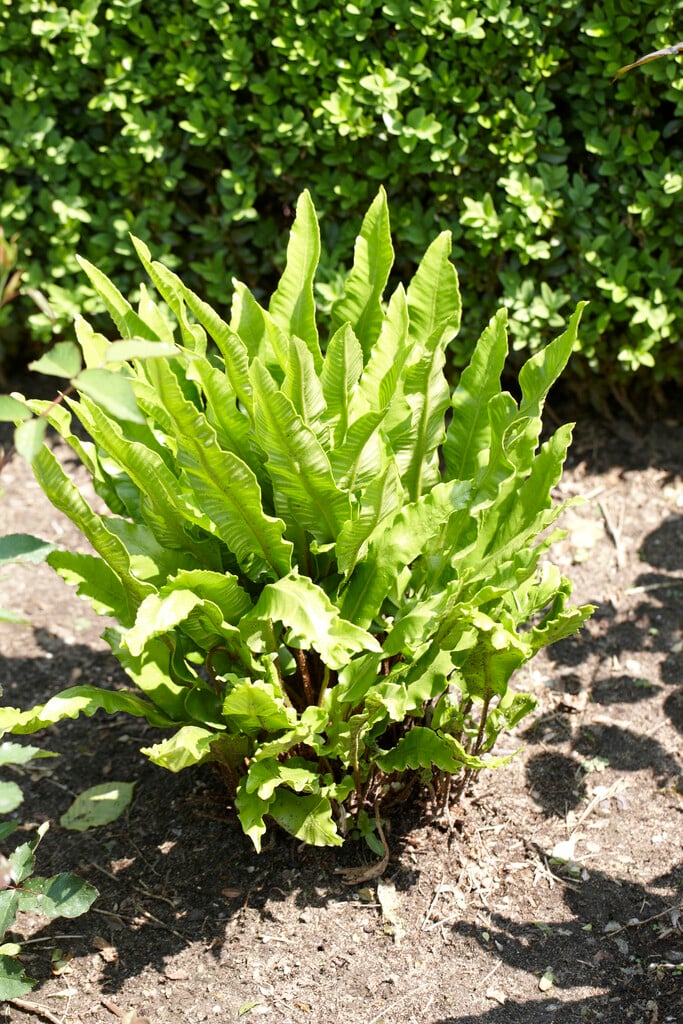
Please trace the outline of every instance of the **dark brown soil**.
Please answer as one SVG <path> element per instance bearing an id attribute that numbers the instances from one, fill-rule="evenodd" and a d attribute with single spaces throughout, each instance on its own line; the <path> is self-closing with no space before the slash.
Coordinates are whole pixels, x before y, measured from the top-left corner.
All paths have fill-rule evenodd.
<path id="1" fill-rule="evenodd" d="M 13 1024 L 46 1019 L 71 1024 L 183 1024 L 257 1020 L 267 1024 L 532 1024 L 584 1022 L 659 1024 L 683 1021 L 683 423 L 674 415 L 643 429 L 622 421 L 581 423 L 559 497 L 582 493 L 588 501 L 565 516 L 569 537 L 555 548 L 555 558 L 575 582 L 575 598 L 597 604 L 596 614 L 581 637 L 559 644 L 520 673 L 516 685 L 536 693 L 540 708 L 501 749 L 523 748 L 509 767 L 479 778 L 474 794 L 454 810 L 452 827 L 430 821 L 428 806 L 416 804 L 391 822 L 392 858 L 383 880 L 354 889 L 334 869 L 372 859 L 369 849 L 347 844 L 341 851 L 305 848 L 282 833 L 257 857 L 210 769 L 171 775 L 149 764 L 138 752 L 154 735 L 137 721 L 103 716 L 65 723 L 37 740 L 64 756 L 27 765 L 20 774 L 27 798 L 20 815 L 29 836 L 41 820 L 52 824 L 37 854 L 40 873 L 77 870 L 101 891 L 90 913 L 73 921 L 22 920 L 26 971 L 39 980 L 28 1008 L 5 1003 L 0 1016 Z M 0 626 L 0 679 L 6 703 L 27 706 L 77 681 L 99 684 L 121 680 L 118 666 L 99 637 L 103 623 L 45 566 L 4 570 L 0 604 L 24 615 L 30 626 Z M 1 477 L 0 532 L 28 531 L 78 546 L 73 528 L 47 504 L 25 465 L 15 458 Z M 59 819 L 77 793 L 108 778 L 137 782 L 130 812 L 113 825 L 79 834 L 61 829 Z M 70 964 L 58 975 L 51 974 L 50 958 L 56 947 Z M 394 887 L 395 919 L 383 912 Z"/>

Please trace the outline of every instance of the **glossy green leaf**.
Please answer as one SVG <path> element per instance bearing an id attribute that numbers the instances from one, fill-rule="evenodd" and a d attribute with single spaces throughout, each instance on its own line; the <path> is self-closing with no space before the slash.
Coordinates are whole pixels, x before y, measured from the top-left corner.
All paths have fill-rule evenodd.
<path id="1" fill-rule="evenodd" d="M 309 845 L 318 846 L 341 846 L 343 842 L 334 822 L 330 802 L 327 797 L 314 794 L 297 794 L 283 787 L 276 789 L 274 800 L 269 805 L 268 812 L 284 830 Z"/>
<path id="2" fill-rule="evenodd" d="M 16 422 L 32 418 L 32 412 L 24 403 L 15 398 L 8 395 L 0 395 L 0 421 L 5 422 Z"/>
<path id="3" fill-rule="evenodd" d="M 312 355 L 316 372 L 320 370 L 322 363 L 316 324 L 313 282 L 320 255 L 320 233 L 314 208 L 309 192 L 304 190 L 297 201 L 296 216 L 290 232 L 285 269 L 270 302 L 269 311 L 276 324 L 289 335 L 293 335 L 304 341 Z"/>
<path id="4" fill-rule="evenodd" d="M 92 510 L 79 490 L 68 477 L 51 451 L 43 446 L 33 464 L 34 472 L 40 484 L 52 503 L 69 517 L 87 538 L 95 550 L 117 575 L 126 589 L 131 601 L 137 604 L 153 589 L 136 579 L 131 572 L 130 558 L 123 544 L 107 529 L 103 519 Z"/>
<path id="5" fill-rule="evenodd" d="M 206 335 L 202 327 L 197 324 L 190 324 L 186 314 L 185 305 L 185 287 L 180 279 L 171 271 L 161 263 L 151 260 L 151 254 L 147 246 L 138 238 L 131 236 L 137 254 L 156 289 L 166 302 L 178 321 L 180 326 L 184 344 L 191 350 L 204 354 L 206 350 Z"/>
<path id="6" fill-rule="evenodd" d="M 19 744 L 8 741 L 0 743 L 0 765 L 13 764 L 25 764 L 31 760 L 49 758 L 58 756 L 56 753 L 26 744 Z"/>
<path id="7" fill-rule="evenodd" d="M 375 759 L 384 772 L 403 771 L 409 767 L 413 769 L 430 769 L 434 767 L 456 775 L 463 767 L 483 767 L 484 761 L 467 755 L 463 748 L 449 736 L 439 735 L 431 729 L 417 726 L 406 734 L 392 751 Z"/>
<path id="8" fill-rule="evenodd" d="M 80 597 L 86 598 L 98 614 L 116 617 L 123 625 L 131 626 L 135 618 L 137 603 L 131 601 L 126 589 L 118 576 L 103 559 L 93 555 L 57 550 L 50 554 L 49 563 L 69 585 L 75 586 Z"/>
<path id="9" fill-rule="evenodd" d="M 402 477 L 409 499 L 415 501 L 440 479 L 439 448 L 445 437 L 444 415 L 450 403 L 450 391 L 444 372 L 447 347 L 457 333 L 460 324 L 461 306 L 457 274 L 449 259 L 451 245 L 449 233 L 443 233 L 430 246 L 408 288 L 407 299 L 411 348 L 418 356 L 410 356 L 403 387 L 411 416 L 411 440 Z"/>
<path id="10" fill-rule="evenodd" d="M 269 809 L 274 797 L 267 800 L 261 799 L 256 792 L 247 790 L 247 778 L 241 777 L 235 799 L 235 805 L 242 828 L 246 836 L 251 839 L 257 853 L 261 853 L 261 840 L 266 831 L 264 816 L 269 813 Z"/>
<path id="11" fill-rule="evenodd" d="M 202 646 L 209 648 L 222 641 L 223 623 L 237 622 L 252 606 L 249 598 L 239 585 L 235 577 L 223 576 L 196 570 L 180 574 L 157 593 L 149 595 L 140 606 L 134 626 L 124 635 L 123 643 L 134 656 L 142 655 L 153 638 L 172 633 L 176 626 L 186 624 L 191 635 L 201 637 Z"/>
<path id="12" fill-rule="evenodd" d="M 272 687 L 260 681 L 251 682 L 245 681 L 235 685 L 224 701 L 222 711 L 226 724 L 231 730 L 241 732 L 249 736 L 257 736 L 261 733 L 275 733 L 291 727 L 297 721 L 293 709 L 286 707 L 282 699 L 276 695 Z"/>
<path id="13" fill-rule="evenodd" d="M 210 523 L 182 492 L 177 478 L 167 466 L 162 456 L 147 444 L 128 438 L 128 432 L 95 401 L 83 400 L 77 408 L 80 419 L 99 444 L 110 454 L 143 496 L 141 503 L 142 516 L 154 533 L 157 541 L 164 546 L 181 550 L 190 549 L 199 561 L 211 560 L 212 550 L 193 541 L 187 529 L 187 525 L 195 523 L 208 529 Z M 149 486 L 149 481 L 154 481 L 154 486 Z"/>
<path id="14" fill-rule="evenodd" d="M 31 843 L 24 843 L 14 849 L 10 857 L 11 874 L 16 884 L 20 884 L 34 872 L 35 866 L 35 850 L 43 836 L 49 827 L 49 823 L 46 822 L 38 831 L 37 837 Z"/>
<path id="15" fill-rule="evenodd" d="M 281 622 L 286 629 L 285 642 L 304 650 L 311 648 L 318 651 L 326 665 L 334 669 L 342 668 L 354 655 L 363 651 L 378 651 L 380 645 L 372 635 L 343 617 L 322 589 L 303 576 L 292 575 L 264 587 L 260 597 L 253 610 L 240 621 L 240 629 L 247 645 L 255 652 L 267 649 L 271 622 Z"/>
<path id="16" fill-rule="evenodd" d="M 93 399 L 101 408 L 117 419 L 138 423 L 144 423 L 144 418 L 138 406 L 133 388 L 129 379 L 118 373 L 102 369 L 85 369 L 73 379 L 73 383 L 77 390 Z"/>
<path id="17" fill-rule="evenodd" d="M 349 323 L 343 325 L 334 333 L 327 346 L 321 374 L 321 384 L 326 407 L 326 420 L 334 432 L 335 448 L 339 445 L 344 438 L 349 426 L 349 412 L 352 395 L 363 369 L 363 351 Z"/>
<path id="18" fill-rule="evenodd" d="M 4 936 L 10 927 L 14 924 L 18 907 L 19 897 L 17 892 L 13 889 L 4 888 L 0 893 L 0 936 Z"/>
<path id="19" fill-rule="evenodd" d="M 123 339 L 128 340 L 137 337 L 157 342 L 161 340 L 155 332 L 135 312 L 130 304 L 108 278 L 105 274 L 83 257 L 77 257 L 80 266 L 84 270 L 116 325 Z"/>
<path id="20" fill-rule="evenodd" d="M 81 792 L 59 819 L 62 827 L 72 831 L 82 831 L 108 824 L 118 819 L 128 808 L 132 800 L 135 783 L 108 781 Z"/>
<path id="21" fill-rule="evenodd" d="M 490 427 L 488 411 L 489 402 L 500 390 L 500 379 L 508 350 L 507 333 L 507 315 L 505 310 L 500 310 L 492 319 L 478 341 L 468 366 L 461 375 L 459 383 L 452 397 L 452 419 L 448 429 L 443 451 L 447 476 L 451 479 L 473 479 L 485 460 L 490 441 Z"/>
<path id="22" fill-rule="evenodd" d="M 149 747 L 142 748 L 141 752 L 153 763 L 173 772 L 178 772 L 189 766 L 201 763 L 211 757 L 211 744 L 216 738 L 216 732 L 197 725 L 184 725 L 173 736 Z"/>
<path id="23" fill-rule="evenodd" d="M 290 401 L 279 389 L 268 371 L 257 358 L 252 365 L 251 373 L 254 390 L 255 416 L 255 433 L 259 443 L 267 457 L 267 468 L 273 484 L 276 507 L 282 516 L 293 517 L 299 526 L 309 531 L 320 544 L 334 540 L 344 521 L 348 518 L 350 508 L 348 495 L 339 489 L 335 483 L 328 458 L 313 431 L 303 422 Z"/>
<path id="24" fill-rule="evenodd" d="M 197 504 L 210 520 L 216 533 L 235 555 L 247 574 L 254 579 L 266 570 L 275 575 L 286 573 L 291 565 L 292 544 L 284 538 L 285 523 L 264 511 L 262 492 L 258 481 L 252 470 L 231 452 L 220 448 L 216 433 L 203 414 L 184 398 L 172 374 L 159 367 L 158 372 L 158 387 L 176 424 L 178 447 L 178 463 L 189 477 Z"/>
<path id="25" fill-rule="evenodd" d="M 467 483 L 442 483 L 418 501 L 405 506 L 388 521 L 382 520 L 369 540 L 366 558 L 356 566 L 350 579 L 340 596 L 340 606 L 343 617 L 367 628 L 379 610 L 392 585 L 397 574 L 419 556 L 431 540 L 438 535 L 450 516 L 466 506 L 471 491 Z"/>
<path id="26" fill-rule="evenodd" d="M 525 472 L 530 468 L 534 454 L 537 448 L 542 426 L 541 416 L 547 395 L 565 367 L 576 343 L 579 325 L 586 303 L 579 303 L 565 331 L 557 338 L 529 359 L 522 367 L 519 373 L 519 384 L 522 394 L 520 405 L 520 415 L 527 418 L 527 426 L 514 443 L 514 462 L 520 472 Z"/>
<path id="27" fill-rule="evenodd" d="M 249 363 L 249 352 L 241 336 L 219 317 L 212 308 L 185 286 L 183 294 L 188 306 L 216 343 L 225 361 L 226 372 L 233 388 L 239 399 L 247 410 L 251 410 L 251 384 L 248 371 Z"/>
<path id="28" fill-rule="evenodd" d="M 14 445 L 17 451 L 28 463 L 33 464 L 43 448 L 47 425 L 44 419 L 35 418 L 23 421 L 16 428 L 14 435 Z"/>
<path id="29" fill-rule="evenodd" d="M 111 714 L 121 711 L 136 717 L 144 717 L 149 723 L 158 727 L 171 727 L 177 724 L 158 711 L 152 704 L 133 693 L 122 691 L 105 691 L 93 686 L 83 686 L 71 687 L 50 698 L 45 704 L 36 706 L 28 711 L 22 711 L 9 707 L 0 707 L 0 733 L 11 731 L 16 734 L 29 734 L 68 718 L 75 719 L 81 714 L 90 717 L 97 711 L 101 709 Z"/>
<path id="30" fill-rule="evenodd" d="M 6 1002 L 23 997 L 34 987 L 35 981 L 27 976 L 23 966 L 19 961 L 8 955 L 0 954 L 0 1001 Z"/>
<path id="31" fill-rule="evenodd" d="M 442 232 L 429 246 L 419 265 L 407 289 L 407 302 L 409 313 L 411 341 L 420 355 L 425 351 L 431 351 L 438 347 L 445 348 L 459 332 L 461 317 L 461 300 L 456 269 L 449 259 L 452 245 L 450 232 Z"/>
<path id="32" fill-rule="evenodd" d="M 339 447 L 331 451 L 329 457 L 334 478 L 338 486 L 355 493 L 386 473 L 391 455 L 388 440 L 379 432 L 386 416 L 386 408 L 379 411 L 367 412 L 350 423 L 345 436 Z"/>
<path id="33" fill-rule="evenodd" d="M 70 919 L 80 916 L 87 911 L 98 896 L 97 890 L 85 881 L 68 872 L 64 872 L 49 878 L 31 877 L 30 886 L 20 892 L 19 909 L 25 912 L 38 913 L 50 919 L 61 917 Z"/>
<path id="34" fill-rule="evenodd" d="M 10 534 L 0 537 L 0 565 L 11 563 L 38 563 L 44 560 L 51 552 L 58 550 L 58 546 L 31 535 L 23 534 Z"/>
<path id="35" fill-rule="evenodd" d="M 29 363 L 29 369 L 39 373 L 69 379 L 74 377 L 80 372 L 82 364 L 81 354 L 77 345 L 72 342 L 58 342 L 46 353 L 38 359 Z"/>
<path id="36" fill-rule="evenodd" d="M 346 323 L 350 323 L 367 359 L 379 334 L 383 320 L 382 297 L 393 262 L 394 253 L 391 238 L 387 197 L 382 187 L 364 218 L 354 249 L 354 263 L 346 281 L 343 298 L 332 308 L 332 331 L 336 330 Z"/>
<path id="37" fill-rule="evenodd" d="M 154 341 L 133 338 L 125 341 L 113 341 L 106 349 L 104 362 L 109 363 L 119 363 L 133 360 L 155 358 L 168 358 L 178 354 L 180 350 L 176 345 L 161 341 Z"/>
<path id="38" fill-rule="evenodd" d="M 0 783 L 0 814 L 7 814 L 16 809 L 23 801 L 23 794 L 21 788 L 15 783 L 11 781 L 4 781 Z"/>
<path id="39" fill-rule="evenodd" d="M 326 404 L 320 380 L 317 375 L 314 359 L 305 344 L 295 336 L 290 341 L 288 363 L 281 392 L 291 401 L 293 407 L 302 420 L 314 433 L 324 446 L 328 440 L 329 430 L 323 419 L 326 409 Z"/>
<path id="40" fill-rule="evenodd" d="M 387 311 L 382 321 L 378 336 L 372 347 L 360 380 L 359 391 L 369 408 L 375 410 L 384 410 L 395 397 L 408 352 L 409 317 L 406 294 L 403 288 L 400 284 L 391 297 Z"/>
<path id="41" fill-rule="evenodd" d="M 103 635 L 109 644 L 115 656 L 132 682 L 141 692 L 150 704 L 145 707 L 144 716 L 151 724 L 155 724 L 154 717 L 159 712 L 159 722 L 161 726 L 176 725 L 187 718 L 185 707 L 187 692 L 187 686 L 178 681 L 177 674 L 173 672 L 172 653 L 163 639 L 152 639 L 148 641 L 143 652 L 139 656 L 135 656 L 123 644 L 121 631 L 117 629 L 106 629 Z"/>
<path id="42" fill-rule="evenodd" d="M 335 548 L 339 570 L 345 576 L 349 576 L 358 562 L 364 558 L 367 552 L 369 538 L 384 520 L 396 513 L 400 504 L 401 490 L 397 471 L 394 463 L 389 463 L 383 474 L 376 476 L 374 480 L 364 491 L 357 519 L 347 521 L 338 536 Z"/>

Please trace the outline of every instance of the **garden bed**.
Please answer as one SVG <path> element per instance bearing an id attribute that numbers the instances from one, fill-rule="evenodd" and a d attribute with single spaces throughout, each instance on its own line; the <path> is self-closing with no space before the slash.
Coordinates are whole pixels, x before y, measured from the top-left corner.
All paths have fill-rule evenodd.
<path id="1" fill-rule="evenodd" d="M 64 723 L 33 740 L 63 754 L 21 768 L 26 799 L 20 813 L 29 833 L 46 818 L 52 825 L 37 854 L 40 874 L 75 869 L 101 892 L 91 912 L 75 921 L 22 919 L 27 973 L 40 981 L 23 1006 L 8 1003 L 0 1011 L 9 1022 L 55 1020 L 68 1024 L 197 1024 L 204 1021 L 260 1020 L 266 1024 L 359 1022 L 363 1024 L 502 1024 L 589 1021 L 658 1024 L 683 1020 L 683 633 L 683 423 L 663 415 L 646 431 L 624 421 L 580 423 L 559 497 L 582 494 L 588 501 L 564 516 L 568 537 L 555 548 L 554 559 L 575 582 L 575 600 L 597 604 L 596 614 L 579 637 L 559 643 L 518 673 L 517 686 L 538 696 L 538 711 L 502 744 L 502 752 L 523 748 L 508 768 L 479 777 L 475 788 L 452 812 L 451 821 L 432 820 L 421 797 L 393 814 L 389 836 L 391 860 L 382 880 L 350 886 L 336 869 L 373 861 L 368 847 L 347 843 L 342 850 L 312 849 L 279 832 L 260 856 L 255 854 L 210 767 L 174 776 L 150 764 L 138 752 L 155 738 L 145 723 L 103 716 Z M 0 603 L 30 620 L 30 625 L 1 626 L 0 682 L 5 703 L 26 707 L 73 683 L 122 685 L 125 677 L 99 636 L 103 625 L 46 565 L 5 569 Z M 76 531 L 44 499 L 27 466 L 15 458 L 0 478 L 0 533 L 26 531 L 78 546 Z M 112 778 L 137 783 L 130 812 L 112 825 L 80 834 L 61 829 L 58 819 L 79 791 Z M 52 974 L 49 960 L 56 948 L 62 953 Z"/>

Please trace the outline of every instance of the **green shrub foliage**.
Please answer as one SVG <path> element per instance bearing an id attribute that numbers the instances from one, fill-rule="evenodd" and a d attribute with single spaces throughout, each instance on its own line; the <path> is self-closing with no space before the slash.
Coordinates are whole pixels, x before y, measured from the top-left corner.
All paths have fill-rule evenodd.
<path id="1" fill-rule="evenodd" d="M 44 288 L 63 326 L 74 313 L 98 309 L 93 287 L 77 278 L 77 250 L 130 293 L 137 271 L 127 232 L 146 238 L 162 258 L 221 311 L 233 271 L 260 294 L 269 294 L 278 275 L 273 256 L 283 248 L 297 194 L 308 187 L 320 212 L 328 257 L 318 287 L 330 302 L 339 292 L 340 259 L 353 237 L 338 225 L 361 217 L 382 181 L 391 196 L 400 275 L 407 276 L 438 230 L 452 230 L 468 317 L 451 358 L 463 367 L 490 309 L 502 304 L 509 310 L 514 349 L 533 349 L 549 340 L 579 298 L 591 299 L 573 371 L 620 378 L 644 366 L 659 380 L 680 376 L 683 291 L 679 287 L 683 175 L 679 125 L 683 106 L 679 62 L 659 61 L 613 85 L 616 68 L 679 37 L 678 4 L 654 5 L 648 0 L 607 0 L 579 5 L 570 0 L 516 4 L 506 0 L 360 0 L 356 3 L 258 0 L 108 0 L 86 0 L 61 6 L 50 0 L 0 0 L 0 220 L 8 235 L 20 231 L 27 285 Z M 23 302 L 36 328 L 49 322 Z M 6 312 L 4 338 L 11 344 L 11 326 Z"/>
<path id="2" fill-rule="evenodd" d="M 141 716 L 172 734 L 144 751 L 152 761 L 173 771 L 208 760 L 218 763 L 232 792 L 244 830 L 259 848 L 267 816 L 307 843 L 338 845 L 353 820 L 360 830 L 419 776 L 447 798 L 452 778 L 460 788 L 473 771 L 500 763 L 490 755 L 497 738 L 532 709 L 534 700 L 509 688 L 512 673 L 543 647 L 577 630 L 591 609 L 567 607 L 569 584 L 545 558 L 561 508 L 552 501 L 572 431 L 566 425 L 540 444 L 542 403 L 576 343 L 579 308 L 563 334 L 526 362 L 519 375 L 520 402 L 501 389 L 500 378 L 508 348 L 504 309 L 488 325 L 452 394 L 442 369 L 460 323 L 460 299 L 448 232 L 432 242 L 407 288 L 398 285 L 385 305 L 382 298 L 394 259 L 385 195 L 381 190 L 364 219 L 344 293 L 327 316 L 317 317 L 313 286 L 321 249 L 318 223 L 309 193 L 300 197 L 281 279 L 266 310 L 243 285 L 237 285 L 229 324 L 136 241 L 137 252 L 151 280 L 176 320 L 173 328 L 145 288 L 137 313 L 98 269 L 82 262 L 123 339 L 112 343 L 81 319 L 76 326 L 82 353 L 66 343 L 41 359 L 39 368 L 73 379 L 64 404 L 4 399 L 3 414 L 25 427 L 51 422 L 84 463 L 109 513 L 96 513 L 35 431 L 21 439 L 47 496 L 80 527 L 95 553 L 51 552 L 47 561 L 98 610 L 119 620 L 105 635 L 137 689 L 129 693 L 78 686 L 29 711 L 2 710 L 0 727 L 26 733 L 98 708 Z M 75 415 L 92 440 L 84 441 L 71 424 Z"/>

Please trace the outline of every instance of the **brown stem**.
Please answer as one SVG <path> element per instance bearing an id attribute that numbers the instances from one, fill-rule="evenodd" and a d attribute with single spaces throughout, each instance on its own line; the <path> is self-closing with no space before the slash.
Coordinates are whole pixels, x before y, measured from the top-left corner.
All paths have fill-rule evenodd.
<path id="1" fill-rule="evenodd" d="M 298 648 L 293 648 L 293 652 L 301 678 L 303 686 L 305 699 L 308 707 L 317 703 L 314 692 L 305 651 Z"/>
<path id="2" fill-rule="evenodd" d="M 235 798 L 237 792 L 239 781 L 239 775 L 231 764 L 224 760 L 219 760 L 214 763 L 231 798 Z"/>
<path id="3" fill-rule="evenodd" d="M 473 747 L 469 752 L 475 756 L 478 756 L 483 738 L 484 730 L 491 698 L 491 694 L 489 694 L 484 698 L 483 707 L 480 719 L 479 727 L 476 739 Z"/>

